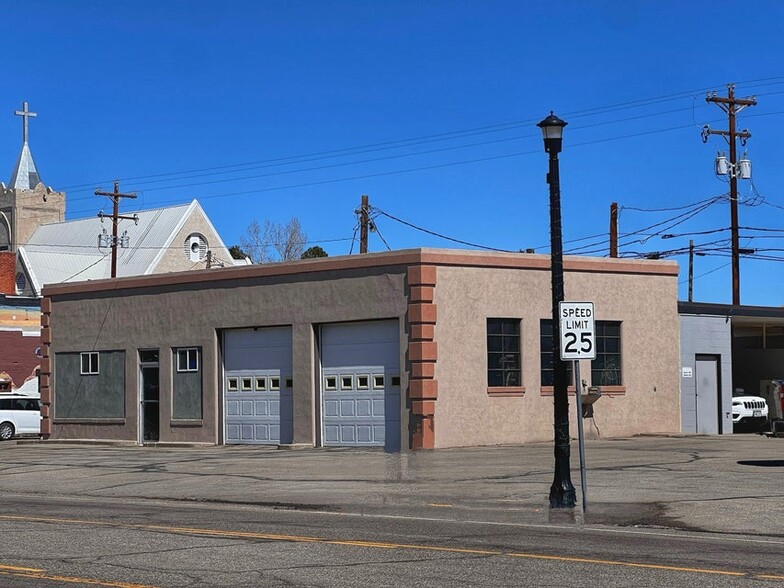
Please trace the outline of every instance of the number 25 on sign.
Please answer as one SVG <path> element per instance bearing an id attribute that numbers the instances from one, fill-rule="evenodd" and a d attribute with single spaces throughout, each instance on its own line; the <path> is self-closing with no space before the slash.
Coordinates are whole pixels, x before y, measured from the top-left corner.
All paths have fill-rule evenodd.
<path id="1" fill-rule="evenodd" d="M 595 341 L 594 310 L 592 302 L 559 302 L 560 349 L 561 360 L 596 359 Z"/>

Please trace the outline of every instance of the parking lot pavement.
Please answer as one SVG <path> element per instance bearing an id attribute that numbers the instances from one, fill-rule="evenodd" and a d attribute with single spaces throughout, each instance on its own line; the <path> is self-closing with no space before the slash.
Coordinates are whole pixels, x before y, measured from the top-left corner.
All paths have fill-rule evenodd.
<path id="1" fill-rule="evenodd" d="M 547 498 L 553 470 L 552 444 L 541 443 L 512 447 L 463 448 L 391 454 L 373 450 L 335 449 L 280 450 L 255 446 L 181 447 L 127 447 L 49 442 L 0 444 L 0 493 L 238 502 L 293 508 L 312 508 L 356 512 L 445 513 L 455 517 L 546 522 L 554 518 L 594 524 L 661 526 L 717 532 L 784 535 L 784 440 L 755 435 L 651 437 L 586 441 L 588 511 L 549 513 Z M 572 442 L 572 480 L 579 493 L 580 484 L 577 442 Z"/>

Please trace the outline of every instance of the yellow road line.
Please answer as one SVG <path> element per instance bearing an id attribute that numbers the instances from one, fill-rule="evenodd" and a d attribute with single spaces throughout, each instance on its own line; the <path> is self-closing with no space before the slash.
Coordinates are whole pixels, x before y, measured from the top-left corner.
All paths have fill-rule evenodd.
<path id="1" fill-rule="evenodd" d="M 28 572 L 35 573 L 39 572 L 43 572 L 45 570 L 34 568 L 20 567 L 16 566 L 4 565 L 0 565 L 0 571 Z"/>
<path id="2" fill-rule="evenodd" d="M 707 574 L 714 574 L 734 576 L 747 576 L 748 574 L 744 572 L 730 571 L 710 569 L 684 567 L 621 561 L 561 556 L 554 556 L 534 554 L 514 553 L 507 553 L 512 557 L 575 562 L 617 566 L 633 567 L 651 569 L 674 571 Z"/>
<path id="3" fill-rule="evenodd" d="M 60 582 L 79 584 L 102 586 L 112 588 L 157 588 L 156 586 L 131 583 L 108 581 L 86 578 L 45 574 L 42 569 L 35 573 L 7 570 L 13 566 L 0 566 L 0 575 Z M 21 570 L 25 568 L 18 568 Z"/>
<path id="4" fill-rule="evenodd" d="M 16 520 L 20 521 L 109 527 L 184 534 L 197 536 L 315 543 L 373 548 L 421 550 L 463 554 L 489 555 L 577 563 L 612 566 L 619 566 L 690 573 L 744 577 L 752 575 L 746 572 L 727 570 L 695 568 L 628 561 L 606 560 L 600 559 L 527 553 L 474 549 L 428 545 L 406 544 L 387 542 L 330 539 L 322 537 L 289 535 L 253 532 L 157 525 L 149 525 L 104 521 L 42 517 L 29 517 L 13 515 L 0 515 L 0 520 Z M 784 576 L 768 575 L 754 575 L 755 578 L 768 579 L 784 579 Z M 127 586 L 136 588 L 136 585 L 118 585 L 123 588 Z"/>

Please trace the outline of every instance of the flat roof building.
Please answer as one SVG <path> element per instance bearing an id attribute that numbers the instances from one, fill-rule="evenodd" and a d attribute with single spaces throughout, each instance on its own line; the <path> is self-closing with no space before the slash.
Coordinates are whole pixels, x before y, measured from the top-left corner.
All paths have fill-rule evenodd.
<path id="1" fill-rule="evenodd" d="M 553 438 L 550 256 L 430 249 L 412 250 L 52 285 L 43 289 L 42 433 L 52 439 L 113 439 L 139 443 L 162 442 L 382 447 L 389 450 L 523 443 Z M 676 262 L 565 257 L 566 300 L 595 302 L 597 359 L 580 364 L 583 379 L 602 394 L 586 427 L 587 435 L 610 437 L 680 430 L 679 324 Z"/>

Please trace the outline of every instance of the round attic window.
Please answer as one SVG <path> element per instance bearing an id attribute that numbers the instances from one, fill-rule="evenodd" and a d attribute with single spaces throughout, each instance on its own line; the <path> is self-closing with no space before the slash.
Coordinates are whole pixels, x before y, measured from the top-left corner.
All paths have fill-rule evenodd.
<path id="1" fill-rule="evenodd" d="M 207 255 L 208 244 L 204 236 L 198 233 L 191 233 L 186 239 L 184 245 L 184 253 L 191 261 L 196 262 L 205 260 Z"/>
<path id="2" fill-rule="evenodd" d="M 17 294 L 21 293 L 25 290 L 27 286 L 27 282 L 25 274 L 22 272 L 17 272 L 15 279 Z"/>

